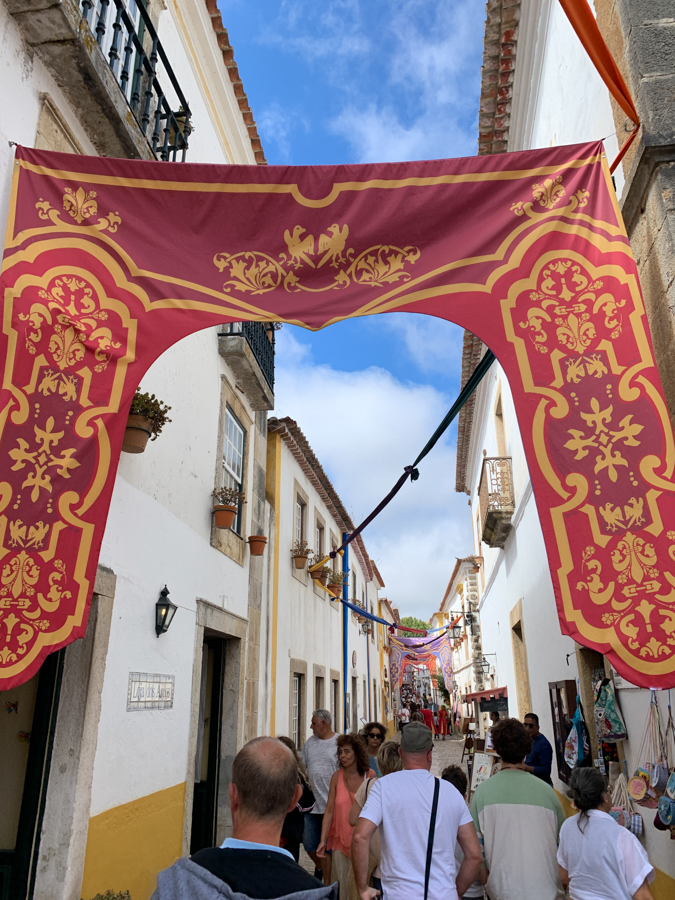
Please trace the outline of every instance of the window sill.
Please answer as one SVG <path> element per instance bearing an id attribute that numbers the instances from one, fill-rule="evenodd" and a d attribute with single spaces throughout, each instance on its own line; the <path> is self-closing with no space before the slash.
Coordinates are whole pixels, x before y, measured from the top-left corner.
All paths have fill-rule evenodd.
<path id="1" fill-rule="evenodd" d="M 246 543 L 243 537 L 238 534 L 231 529 L 216 528 L 214 523 L 212 525 L 210 542 L 212 547 L 230 558 L 243 567 L 245 562 Z"/>

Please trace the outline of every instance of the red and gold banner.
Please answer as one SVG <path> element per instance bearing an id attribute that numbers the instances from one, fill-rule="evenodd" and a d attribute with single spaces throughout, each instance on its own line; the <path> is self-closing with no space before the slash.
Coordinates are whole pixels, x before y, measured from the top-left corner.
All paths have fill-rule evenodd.
<path id="1" fill-rule="evenodd" d="M 653 353 L 636 271 L 600 143 L 486 157 L 398 164 L 298 168 L 192 165 L 83 157 L 18 149 L 3 268 L 2 393 L 0 400 L 0 690 L 22 682 L 35 672 L 45 655 L 83 635 L 130 399 L 145 370 L 168 347 L 190 333 L 228 320 L 281 320 L 317 329 L 344 318 L 397 311 L 431 314 L 471 329 L 495 352 L 511 384 L 546 542 L 562 631 L 606 654 L 624 677 L 641 686 L 675 686 L 675 445 Z"/>

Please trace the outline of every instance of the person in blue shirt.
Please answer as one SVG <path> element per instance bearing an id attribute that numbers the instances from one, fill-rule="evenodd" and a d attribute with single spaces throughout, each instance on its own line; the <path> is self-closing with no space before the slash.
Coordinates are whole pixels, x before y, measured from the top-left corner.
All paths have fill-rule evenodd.
<path id="1" fill-rule="evenodd" d="M 524 718 L 524 725 L 532 739 L 531 749 L 525 760 L 523 768 L 552 786 L 551 772 L 553 752 L 551 744 L 545 736 L 540 732 L 538 715 L 529 712 Z"/>

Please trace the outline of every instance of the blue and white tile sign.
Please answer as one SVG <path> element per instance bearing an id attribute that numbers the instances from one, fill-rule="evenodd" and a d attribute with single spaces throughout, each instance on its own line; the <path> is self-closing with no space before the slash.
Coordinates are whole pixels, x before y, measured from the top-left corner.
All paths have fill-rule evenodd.
<path id="1" fill-rule="evenodd" d="M 158 709 L 169 709 L 173 707 L 175 676 L 169 675 L 135 672 L 130 672 L 127 699 L 127 711 Z"/>

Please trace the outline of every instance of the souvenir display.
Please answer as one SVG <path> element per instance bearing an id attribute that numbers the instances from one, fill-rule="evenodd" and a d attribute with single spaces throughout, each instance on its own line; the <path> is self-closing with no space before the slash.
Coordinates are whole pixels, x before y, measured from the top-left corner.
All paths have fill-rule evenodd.
<path id="1" fill-rule="evenodd" d="M 664 734 L 658 704 L 652 690 L 644 733 L 637 756 L 637 767 L 633 776 L 629 782 L 628 788 L 631 798 L 641 806 L 653 809 L 657 807 L 660 794 L 665 790 L 668 780 L 668 764 L 664 741 Z"/>
<path id="2" fill-rule="evenodd" d="M 621 773 L 618 777 L 611 791 L 612 797 L 612 804 L 611 814 L 619 824 L 625 827 L 638 837 L 643 833 L 643 823 L 642 816 L 634 811 L 628 784 L 626 778 L 625 774 Z"/>

